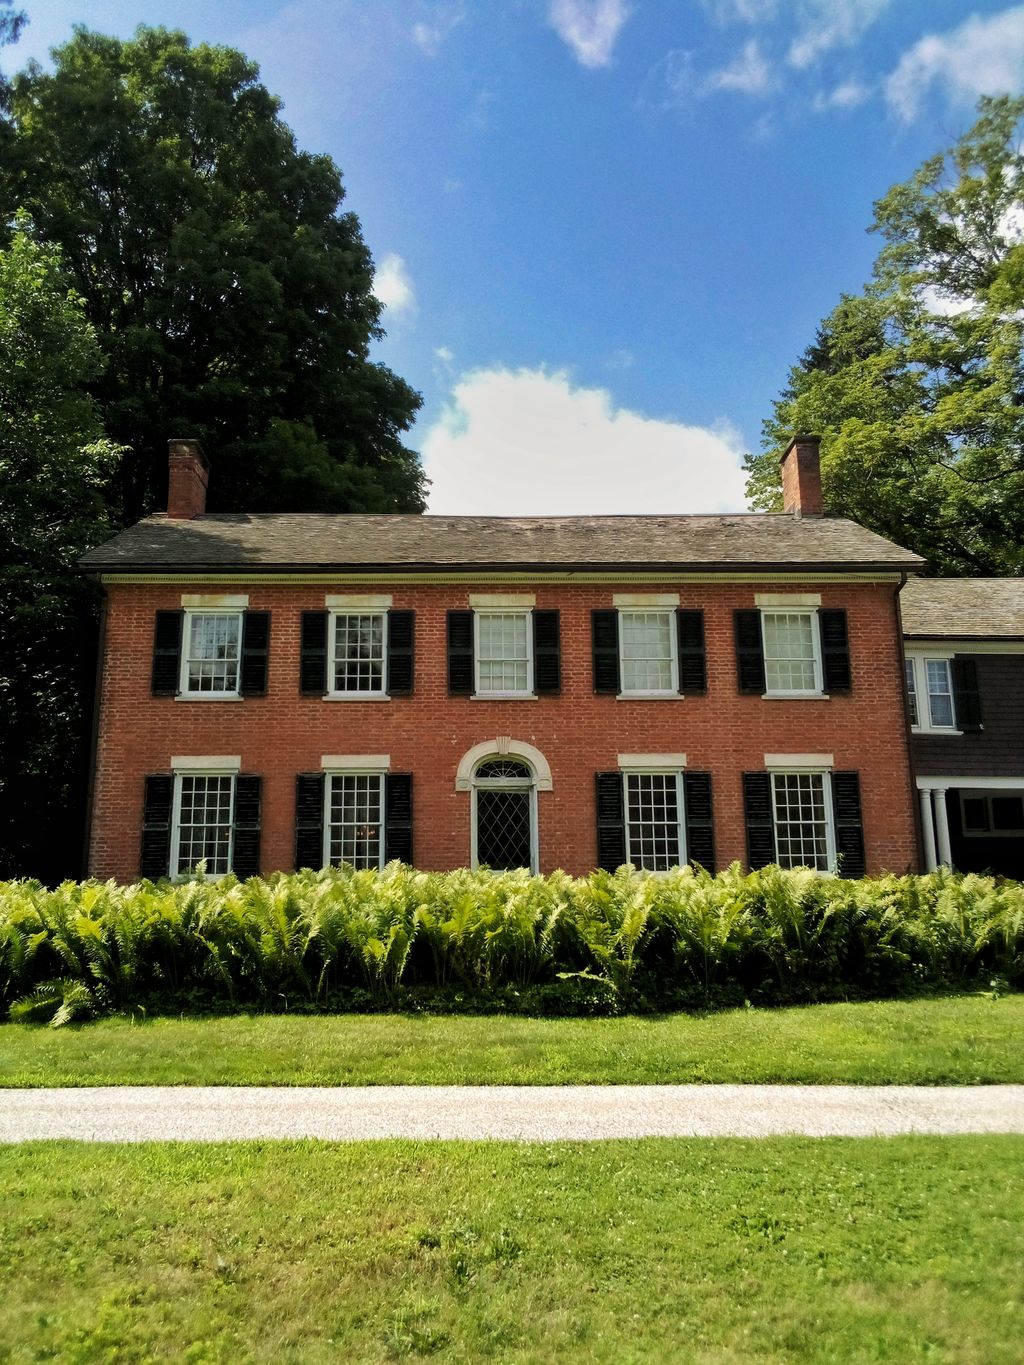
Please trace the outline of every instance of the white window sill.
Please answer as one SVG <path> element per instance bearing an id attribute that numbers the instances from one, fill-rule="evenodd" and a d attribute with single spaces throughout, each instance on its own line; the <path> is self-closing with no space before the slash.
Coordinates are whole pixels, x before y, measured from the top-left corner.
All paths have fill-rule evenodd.
<path id="1" fill-rule="evenodd" d="M 392 698 L 389 694 L 349 692 L 350 693 L 326 693 L 322 699 L 329 702 L 390 702 Z"/>
<path id="2" fill-rule="evenodd" d="M 684 694 L 677 691 L 659 691 L 655 692 L 635 691 L 617 693 L 616 699 L 621 701 L 640 700 L 673 700 L 678 701 L 683 699 Z"/>
<path id="3" fill-rule="evenodd" d="M 929 727 L 911 726 L 911 733 L 914 735 L 923 735 L 953 737 L 961 737 L 964 733 L 963 731 L 956 729 L 941 727 Z"/>
<path id="4" fill-rule="evenodd" d="M 515 692 L 486 692 L 471 694 L 469 700 L 486 701 L 504 701 L 508 700 L 521 701 L 535 701 L 539 699 L 535 693 Z"/>
<path id="5" fill-rule="evenodd" d="M 761 695 L 763 700 L 804 700 L 813 701 L 830 699 L 830 695 L 822 692 L 767 692 Z"/>
<path id="6" fill-rule="evenodd" d="M 246 699 L 239 693 L 179 693 L 173 700 L 180 702 L 240 702 Z"/>

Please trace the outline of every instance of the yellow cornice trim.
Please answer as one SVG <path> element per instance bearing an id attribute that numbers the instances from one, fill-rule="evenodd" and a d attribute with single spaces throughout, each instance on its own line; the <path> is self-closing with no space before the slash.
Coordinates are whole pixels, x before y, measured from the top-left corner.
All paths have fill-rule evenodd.
<path id="1" fill-rule="evenodd" d="M 263 585 L 390 584 L 403 583 L 424 585 L 493 583 L 514 584 L 552 583 L 560 584 L 779 583 L 783 582 L 804 583 L 899 583 L 901 576 L 898 571 L 850 572 L 821 572 L 810 569 L 798 572 L 775 572 L 766 567 L 756 572 L 652 572 L 616 572 L 528 571 L 478 572 L 460 571 L 429 573 L 393 572 L 361 573 L 248 573 L 244 572 L 102 573 L 99 580 L 105 585 L 137 585 L 228 584 Z"/>

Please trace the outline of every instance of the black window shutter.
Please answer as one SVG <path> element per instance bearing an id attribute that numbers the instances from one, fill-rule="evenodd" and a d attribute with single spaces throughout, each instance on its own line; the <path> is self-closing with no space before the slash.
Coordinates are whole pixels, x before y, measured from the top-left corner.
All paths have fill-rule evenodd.
<path id="1" fill-rule="evenodd" d="M 839 858 L 839 875 L 844 878 L 860 878 L 866 874 L 866 864 L 859 777 L 858 772 L 834 772 L 832 776 L 833 808 L 836 848 Z"/>
<path id="2" fill-rule="evenodd" d="M 770 774 L 765 772 L 743 774 L 744 809 L 745 813 L 748 865 L 751 871 L 776 861 L 776 850 Z"/>
<path id="3" fill-rule="evenodd" d="M 388 635 L 388 668 L 387 685 L 389 696 L 407 696 L 412 694 L 414 677 L 414 633 L 415 613 L 410 610 L 393 610 L 388 613 L 387 629 Z"/>
<path id="4" fill-rule="evenodd" d="M 533 623 L 534 671 L 534 690 L 538 695 L 557 694 L 560 690 L 560 614 L 558 610 L 534 610 L 532 614 Z"/>
<path id="5" fill-rule="evenodd" d="M 241 879 L 258 876 L 260 872 L 261 777 L 255 775 L 239 774 L 235 781 L 233 872 Z"/>
<path id="6" fill-rule="evenodd" d="M 327 690 L 327 634 L 329 613 L 325 611 L 303 611 L 301 618 L 301 640 L 300 689 L 303 695 L 323 696 Z"/>
<path id="7" fill-rule="evenodd" d="M 824 691 L 831 694 L 851 692 L 851 669 L 848 636 L 847 613 L 845 609 L 824 609 L 819 612 L 819 623 L 821 639 Z"/>
<path id="8" fill-rule="evenodd" d="M 475 689 L 474 641 L 474 611 L 450 610 L 447 615 L 448 689 L 451 694 L 471 696 Z"/>
<path id="9" fill-rule="evenodd" d="M 243 615 L 242 651 L 240 675 L 240 691 L 243 696 L 265 695 L 267 688 L 270 621 L 270 611 L 247 611 Z"/>
<path id="10" fill-rule="evenodd" d="M 624 794 L 622 772 L 596 773 L 597 844 L 598 854 L 598 866 L 609 871 L 614 871 L 626 862 Z"/>
<path id="11" fill-rule="evenodd" d="M 683 779 L 687 861 L 692 864 L 698 864 L 709 872 L 715 872 L 715 853 L 713 819 L 712 784 L 711 773 L 686 771 Z"/>
<path id="12" fill-rule="evenodd" d="M 169 876 L 172 804 L 174 778 L 168 774 L 146 775 L 144 789 L 144 806 L 140 866 L 140 876 L 155 880 Z"/>
<path id="13" fill-rule="evenodd" d="M 677 614 L 679 665 L 679 691 L 686 696 L 706 693 L 706 654 L 704 620 L 704 611 L 697 609 L 678 609 Z"/>
<path id="14" fill-rule="evenodd" d="M 296 870 L 304 867 L 319 869 L 324 865 L 323 827 L 324 813 L 324 774 L 298 774 L 296 781 L 296 819 L 295 864 Z"/>
<path id="15" fill-rule="evenodd" d="M 595 693 L 617 695 L 620 690 L 618 614 L 616 610 L 593 610 L 592 617 L 593 679 Z"/>
<path id="16" fill-rule="evenodd" d="M 390 773 L 385 776 L 385 831 L 384 846 L 386 862 L 397 860 L 411 865 L 413 857 L 412 820 L 412 773 Z"/>
<path id="17" fill-rule="evenodd" d="M 763 694 L 765 690 L 765 676 L 760 611 L 756 610 L 737 610 L 734 615 L 735 641 L 736 646 L 739 692 L 746 694 Z"/>
<path id="18" fill-rule="evenodd" d="M 952 661 L 952 674 L 955 708 L 955 721 L 958 728 L 965 732 L 980 732 L 983 728 L 976 662 L 973 658 L 954 657 Z"/>
<path id="19" fill-rule="evenodd" d="M 184 614 L 183 610 L 160 610 L 156 612 L 152 674 L 152 694 L 159 696 L 176 696 L 179 690 L 182 637 Z"/>

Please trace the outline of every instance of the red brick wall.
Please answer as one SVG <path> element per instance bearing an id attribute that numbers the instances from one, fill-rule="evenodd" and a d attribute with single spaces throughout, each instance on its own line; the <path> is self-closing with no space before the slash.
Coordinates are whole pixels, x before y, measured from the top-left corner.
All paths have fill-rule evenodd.
<path id="1" fill-rule="evenodd" d="M 540 867 L 585 874 L 596 862 L 594 773 L 617 768 L 618 753 L 686 752 L 690 769 L 712 772 L 718 864 L 745 858 L 741 773 L 763 770 L 765 752 L 833 753 L 836 768 L 860 771 L 868 871 L 903 870 L 918 865 L 902 694 L 902 664 L 892 584 L 802 585 L 821 594 L 822 605 L 847 608 L 854 687 L 850 696 L 819 700 L 767 700 L 737 694 L 733 610 L 754 605 L 754 592 L 800 591 L 801 584 L 765 582 L 756 584 L 476 585 L 337 584 L 304 586 L 115 585 L 110 587 L 90 864 L 91 875 L 128 880 L 138 873 L 144 774 L 169 770 L 171 755 L 239 754 L 243 771 L 263 776 L 262 858 L 264 870 L 290 868 L 293 859 L 295 774 L 319 771 L 322 754 L 388 753 L 392 771 L 414 773 L 414 859 L 425 870 L 468 865 L 471 794 L 454 790 L 458 760 L 474 744 L 503 735 L 536 746 L 550 763 L 554 790 L 538 794 Z M 247 592 L 250 608 L 272 611 L 268 694 L 238 702 L 175 701 L 149 694 L 155 610 L 179 607 L 182 592 Z M 415 695 L 386 702 L 330 702 L 299 695 L 299 622 L 302 609 L 323 609 L 325 592 L 390 591 L 394 607 L 416 610 Z M 534 591 L 537 607 L 561 609 L 563 694 L 534 700 L 479 701 L 447 695 L 446 610 L 468 606 L 470 592 Z M 705 609 L 709 692 L 704 697 L 624 701 L 592 693 L 591 609 L 611 607 L 614 592 L 679 592 L 681 606 Z"/>

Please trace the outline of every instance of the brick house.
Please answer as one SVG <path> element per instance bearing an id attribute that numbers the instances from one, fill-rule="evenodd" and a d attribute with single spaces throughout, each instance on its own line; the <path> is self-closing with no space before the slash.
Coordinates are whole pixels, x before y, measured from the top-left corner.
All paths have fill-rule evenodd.
<path id="1" fill-rule="evenodd" d="M 710 867 L 777 861 L 856 875 L 918 864 L 897 594 L 920 559 L 850 521 L 822 515 L 816 442 L 800 437 L 783 457 L 784 514 L 501 518 L 303 514 L 204 514 L 208 468 L 194 442 L 171 442 L 168 512 L 149 517 L 87 555 L 82 564 L 104 584 L 105 602 L 89 859 L 91 876 L 177 875 L 203 858 L 210 872 L 252 873 L 342 861 L 372 867 L 397 857 L 431 870 L 479 864 L 583 872 L 628 861 L 655 870 L 688 860 Z"/>
<path id="2" fill-rule="evenodd" d="M 901 595 L 906 654 L 905 663 L 912 732 L 912 755 L 921 810 L 924 865 L 930 869 L 943 862 L 962 871 L 990 871 L 1017 878 L 1024 878 L 1024 578 L 994 579 L 920 579 L 909 582 Z"/>

